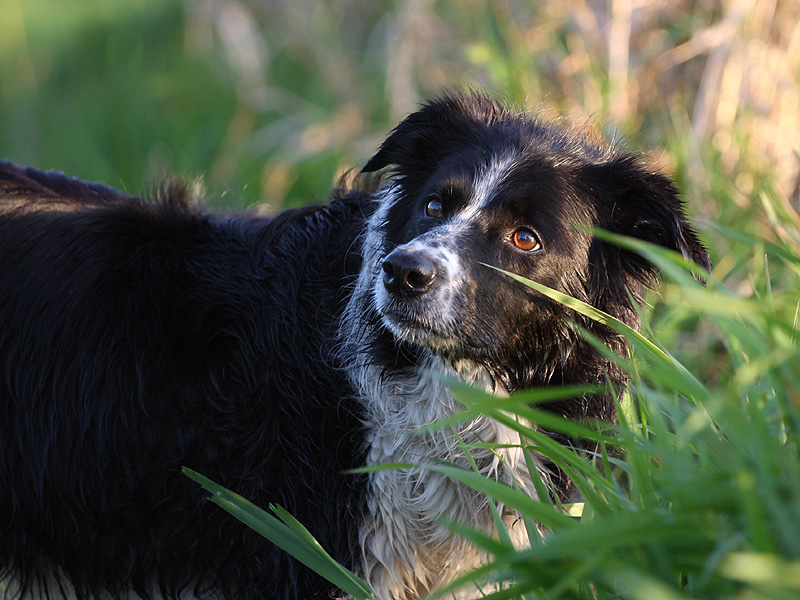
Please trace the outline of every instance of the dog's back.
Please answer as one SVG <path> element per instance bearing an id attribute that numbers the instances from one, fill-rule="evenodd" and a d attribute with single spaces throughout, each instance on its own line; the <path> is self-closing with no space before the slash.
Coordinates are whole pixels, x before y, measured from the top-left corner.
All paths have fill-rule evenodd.
<path id="1" fill-rule="evenodd" d="M 210 216 L 195 206 L 182 185 L 166 185 L 153 203 L 63 176 L 0 163 L 0 514 L 0 590 L 34 589 L 40 581 L 71 582 L 77 596 L 132 586 L 141 595 L 174 593 L 184 586 L 216 586 L 226 597 L 261 598 L 257 590 L 274 589 L 277 597 L 300 598 L 324 588 L 314 576 L 213 506 L 202 506 L 202 493 L 179 472 L 182 464 L 208 474 L 262 506 L 278 502 L 303 520 L 337 558 L 347 562 L 364 489 L 342 472 L 363 463 L 359 413 L 334 356 L 337 316 L 345 304 L 346 283 L 358 273 L 357 234 L 363 229 L 365 202 L 357 194 L 326 206 L 285 212 L 275 217 Z"/>

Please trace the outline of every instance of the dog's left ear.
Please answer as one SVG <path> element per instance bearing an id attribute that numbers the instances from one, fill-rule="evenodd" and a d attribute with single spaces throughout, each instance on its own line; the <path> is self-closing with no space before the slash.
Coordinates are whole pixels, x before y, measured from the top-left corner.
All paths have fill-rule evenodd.
<path id="1" fill-rule="evenodd" d="M 630 156 L 622 156 L 602 166 L 594 166 L 601 171 L 593 181 L 604 181 L 598 188 L 605 191 L 607 206 L 607 219 L 601 218 L 602 226 L 613 232 L 647 241 L 681 253 L 686 259 L 694 261 L 708 272 L 712 268 L 709 255 L 688 222 L 678 189 L 670 178 L 660 173 L 649 170 Z"/>

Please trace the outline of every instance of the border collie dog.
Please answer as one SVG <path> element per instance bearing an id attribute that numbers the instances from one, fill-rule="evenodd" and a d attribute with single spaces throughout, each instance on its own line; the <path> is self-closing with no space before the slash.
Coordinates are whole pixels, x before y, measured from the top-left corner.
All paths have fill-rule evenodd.
<path id="1" fill-rule="evenodd" d="M 387 170 L 382 182 L 343 190 L 327 205 L 288 210 L 272 216 L 209 213 L 182 184 L 168 183 L 150 201 L 51 172 L 0 163 L 0 597 L 286 599 L 313 599 L 336 593 L 325 581 L 209 502 L 202 490 L 179 471 L 184 464 L 262 506 L 278 503 L 298 518 L 333 556 L 367 580 L 380 600 L 417 599 L 486 559 L 441 523 L 454 520 L 492 533 L 495 523 L 482 495 L 424 467 L 439 461 L 469 466 L 461 441 L 499 444 L 495 451 L 475 448 L 471 457 L 486 476 L 516 484 L 535 497 L 528 464 L 535 465 L 555 496 L 568 498 L 571 484 L 543 457 L 527 461 L 512 430 L 484 416 L 447 430 L 418 429 L 461 409 L 445 383 L 454 376 L 498 395 L 538 386 L 605 383 L 624 386 L 623 374 L 575 331 L 575 320 L 614 350 L 623 351 L 624 341 L 487 265 L 517 273 L 587 302 L 635 327 L 638 303 L 656 270 L 638 256 L 593 237 L 593 227 L 658 243 L 708 268 L 708 256 L 687 221 L 674 184 L 626 152 L 508 109 L 480 95 L 451 93 L 429 103 L 400 123 L 362 170 L 366 173 Z M 571 418 L 614 419 L 611 396 L 599 393 L 558 402 L 549 408 Z M 516 544 L 527 544 L 525 528 L 508 508 L 503 517 Z M 400 462 L 417 466 L 355 473 L 356 467 Z"/>

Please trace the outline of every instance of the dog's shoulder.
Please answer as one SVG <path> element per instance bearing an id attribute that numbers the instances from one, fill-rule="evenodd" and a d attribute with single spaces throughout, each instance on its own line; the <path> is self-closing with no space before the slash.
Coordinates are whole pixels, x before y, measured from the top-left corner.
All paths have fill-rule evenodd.
<path id="1" fill-rule="evenodd" d="M 224 362 L 238 352 L 242 362 L 250 361 L 253 347 L 278 348 L 277 342 L 265 338 L 268 327 L 253 327 L 271 315 L 295 338 L 314 340 L 335 333 L 334 317 L 344 302 L 349 281 L 356 276 L 360 263 L 357 242 L 372 204 L 368 192 L 356 189 L 334 198 L 330 203 L 287 210 L 274 215 L 260 215 L 256 212 L 219 213 L 208 210 L 195 189 L 179 180 L 168 180 L 149 193 L 147 199 L 56 173 L 0 162 L 0 253 L 6 266 L 0 271 L 0 318 L 24 324 L 31 309 L 42 315 L 28 336 L 43 340 L 67 318 L 85 331 L 81 342 L 101 348 L 115 340 L 138 347 L 160 339 L 159 351 L 172 350 L 193 368 L 215 360 Z M 308 314 L 324 315 L 325 331 L 312 331 L 309 324 L 321 327 L 317 321 L 297 317 Z M 76 340 L 64 338 L 55 343 L 74 344 Z M 76 352 L 73 347 L 62 349 L 65 355 Z"/>

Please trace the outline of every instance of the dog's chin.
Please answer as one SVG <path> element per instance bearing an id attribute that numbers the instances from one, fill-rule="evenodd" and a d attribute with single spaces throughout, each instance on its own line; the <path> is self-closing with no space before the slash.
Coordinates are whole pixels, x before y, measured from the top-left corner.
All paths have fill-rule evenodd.
<path id="1" fill-rule="evenodd" d="M 453 359 L 466 358 L 477 358 L 485 348 L 485 344 L 481 341 L 465 334 L 454 325 L 441 325 L 440 321 L 415 315 L 409 312 L 392 308 L 381 310 L 381 320 L 384 326 L 392 333 L 396 340 L 430 350 L 435 354 L 442 355 Z"/>
<path id="2" fill-rule="evenodd" d="M 381 320 L 383 324 L 393 335 L 398 341 L 428 349 L 436 353 L 451 352 L 460 346 L 461 342 L 458 337 L 438 328 L 428 320 L 404 312 L 393 310 L 386 310 L 381 312 Z"/>

